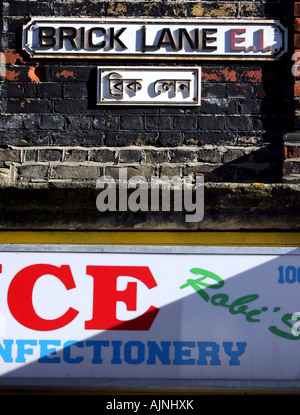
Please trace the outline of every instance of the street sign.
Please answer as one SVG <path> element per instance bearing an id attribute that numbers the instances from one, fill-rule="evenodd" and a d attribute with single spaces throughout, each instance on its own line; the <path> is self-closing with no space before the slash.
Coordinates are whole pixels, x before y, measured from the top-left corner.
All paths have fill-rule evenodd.
<path id="1" fill-rule="evenodd" d="M 98 99 L 96 103 L 106 105 L 185 105 L 194 106 L 200 104 L 200 77 L 201 68 L 194 68 L 154 67 L 126 67 L 125 69 L 116 67 L 98 67 Z"/>
<path id="2" fill-rule="evenodd" d="M 33 57 L 93 58 L 110 59 L 183 59 L 194 60 L 198 59 L 263 60 L 273 60 L 279 58 L 287 49 L 287 31 L 278 21 L 274 20 L 209 19 L 205 20 L 193 19 L 133 19 L 77 18 L 47 18 L 34 17 L 23 27 L 23 48 Z"/>

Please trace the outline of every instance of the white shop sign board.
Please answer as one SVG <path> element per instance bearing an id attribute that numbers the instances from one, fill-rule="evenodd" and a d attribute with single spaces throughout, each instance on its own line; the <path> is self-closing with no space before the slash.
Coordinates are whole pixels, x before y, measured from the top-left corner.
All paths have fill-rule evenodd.
<path id="1" fill-rule="evenodd" d="M 260 382 L 265 386 L 270 382 L 279 387 L 287 385 L 300 385 L 300 367 L 298 319 L 295 313 L 300 312 L 300 250 L 295 248 L 150 247 L 96 246 L 84 246 L 2 245 L 0 251 L 0 386 L 25 384 L 64 385 L 153 385 L 208 385 L 210 381 L 217 386 L 225 383 L 255 385 Z"/>
<path id="2" fill-rule="evenodd" d="M 203 59 L 264 60 L 273 60 L 279 58 L 287 49 L 287 29 L 277 20 L 209 19 L 205 20 L 197 19 L 141 19 L 123 18 L 109 19 L 101 18 L 97 19 L 33 17 L 23 28 L 23 47 L 32 57 L 77 58 L 126 59 L 186 59 L 190 60 Z"/>

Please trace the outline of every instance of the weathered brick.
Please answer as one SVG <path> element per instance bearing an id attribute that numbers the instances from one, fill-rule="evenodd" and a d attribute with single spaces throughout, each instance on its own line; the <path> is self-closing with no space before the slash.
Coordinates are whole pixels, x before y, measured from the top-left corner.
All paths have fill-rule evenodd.
<path id="1" fill-rule="evenodd" d="M 197 161 L 204 162 L 217 163 L 221 163 L 223 151 L 218 148 L 219 147 L 213 146 L 205 146 L 204 148 L 198 149 L 196 153 L 197 157 Z"/>
<path id="2" fill-rule="evenodd" d="M 115 16 L 113 17 L 120 16 L 134 16 L 138 17 L 147 15 L 148 16 L 157 16 L 161 15 L 160 4 L 155 2 L 121 2 L 123 1 L 117 2 L 111 2 L 107 3 L 106 12 L 107 16 Z"/>
<path id="3" fill-rule="evenodd" d="M 265 123 L 261 116 L 257 116 L 253 115 L 253 116 L 248 117 L 249 125 L 250 123 L 249 129 L 252 131 L 257 131 L 264 130 L 265 128 Z"/>
<path id="4" fill-rule="evenodd" d="M 199 123 L 199 129 L 204 130 L 220 130 L 224 129 L 224 116 L 220 115 L 216 115 L 210 116 L 212 115 L 208 115 L 206 116 L 201 116 L 198 121 Z"/>
<path id="5" fill-rule="evenodd" d="M 147 115 L 145 118 L 145 127 L 148 129 L 163 129 L 161 130 L 167 129 L 171 129 L 172 127 L 172 117 L 168 116 L 156 115 Z"/>
<path id="6" fill-rule="evenodd" d="M 183 172 L 184 176 L 188 176 L 194 179 L 199 175 L 204 176 L 205 181 L 207 181 L 211 180 L 216 181 L 220 180 L 220 176 L 216 173 L 213 175 L 214 174 L 210 174 L 215 171 L 219 168 L 223 168 L 221 164 L 209 163 L 198 163 L 195 165 L 188 165 L 184 167 Z M 225 175 L 226 179 L 228 178 Z"/>
<path id="7" fill-rule="evenodd" d="M 174 116 L 173 118 L 174 128 L 177 130 L 184 130 L 184 131 L 188 130 L 192 130 L 197 128 L 197 117 L 196 117 L 192 115 L 183 115 L 181 116 Z"/>
<path id="8" fill-rule="evenodd" d="M 42 149 L 38 151 L 38 161 L 42 162 L 51 161 L 61 161 L 62 159 L 62 152 L 61 150 L 51 149 Z"/>
<path id="9" fill-rule="evenodd" d="M 251 69 L 242 71 L 240 75 L 242 81 L 245 82 L 251 82 L 258 83 L 262 82 L 263 78 L 263 72 L 261 68 L 257 69 Z"/>
<path id="10" fill-rule="evenodd" d="M 74 149 L 67 150 L 66 149 L 64 153 L 64 157 L 63 161 L 70 162 L 83 162 L 87 160 L 88 158 L 88 150 Z"/>
<path id="11" fill-rule="evenodd" d="M 35 164 L 33 165 L 24 165 L 16 167 L 16 176 L 18 181 L 22 180 L 31 181 L 44 181 L 48 179 L 48 174 L 49 166 L 47 165 L 41 165 Z"/>
<path id="12" fill-rule="evenodd" d="M 164 165 L 163 165 L 159 167 L 159 176 L 161 177 L 166 176 L 171 178 L 172 177 L 177 176 L 181 176 L 182 172 L 181 170 L 182 170 L 180 166 Z"/>
<path id="13" fill-rule="evenodd" d="M 2 77 L 8 81 L 11 82 L 29 82 L 32 80 L 29 76 L 30 66 L 15 65 L 13 66 L 7 66 L 3 72 Z"/>
<path id="14" fill-rule="evenodd" d="M 254 88 L 252 84 L 242 83 L 230 83 L 232 84 L 228 84 L 227 89 L 228 98 L 227 99 L 227 107 L 229 103 L 233 101 L 232 98 L 240 98 L 250 100 L 255 103 L 260 102 L 255 95 L 254 90 Z M 234 109 L 230 112 L 234 113 Z"/>
<path id="15" fill-rule="evenodd" d="M 295 2 L 294 5 L 294 16 L 296 17 L 300 17 L 300 2 Z"/>
<path id="16" fill-rule="evenodd" d="M 260 101 L 255 101 L 247 99 L 242 99 L 244 100 L 239 100 L 236 104 L 237 113 L 239 114 L 253 116 L 262 114 L 263 110 L 262 109 L 264 104 L 265 104 L 264 109 L 265 107 L 265 115 L 267 112 L 273 115 L 276 111 L 276 110 L 280 113 L 282 113 L 282 109 L 279 105 L 273 107 L 272 102 L 268 105 L 267 106 L 267 102 L 263 103 Z"/>
<path id="17" fill-rule="evenodd" d="M 20 83 L 22 84 L 17 83 L 13 84 L 9 83 L 11 84 L 5 84 L 3 85 L 3 89 L 2 96 L 13 98 L 19 98 L 23 97 L 24 93 L 24 84 Z"/>
<path id="18" fill-rule="evenodd" d="M 84 113 L 88 113 L 88 104 L 87 100 L 83 99 L 69 99 L 65 98 L 67 99 L 55 100 L 54 105 L 54 111 L 57 113 L 68 114 L 66 115 L 73 114 L 71 115 L 77 114 L 81 115 Z"/>
<path id="19" fill-rule="evenodd" d="M 119 118 L 114 116 L 105 114 L 106 115 L 98 116 L 93 116 L 92 119 L 92 127 L 95 129 L 106 130 L 110 129 L 114 130 L 118 128 L 119 120 Z"/>
<path id="20" fill-rule="evenodd" d="M 245 153 L 243 150 L 235 148 L 230 148 L 232 149 L 228 149 L 223 153 L 222 160 L 223 163 L 229 163 L 241 158 L 244 157 Z"/>
<path id="21" fill-rule="evenodd" d="M 36 162 L 38 157 L 38 150 L 34 149 L 27 149 L 29 150 L 24 150 L 24 162 Z"/>
<path id="22" fill-rule="evenodd" d="M 3 182 L 7 182 L 7 183 L 11 182 L 12 174 L 11 169 L 9 168 L 1 167 L 0 170 L 0 180 L 3 184 Z"/>
<path id="23" fill-rule="evenodd" d="M 123 129 L 128 130 L 132 130 L 143 129 L 143 117 L 139 116 L 130 116 L 132 117 L 125 116 L 121 116 L 120 119 L 120 128 Z"/>
<path id="24" fill-rule="evenodd" d="M 299 32 L 300 30 L 300 17 L 299 19 L 298 17 L 294 19 L 294 30 Z"/>
<path id="25" fill-rule="evenodd" d="M 24 59 L 16 49 L 4 49 L 2 53 L 3 53 L 2 58 L 5 61 L 6 65 L 11 66 L 9 67 L 15 66 L 13 67 L 24 64 Z"/>
<path id="26" fill-rule="evenodd" d="M 22 128 L 23 120 L 22 116 L 18 115 L 2 115 L 0 118 L 0 129 L 7 130 L 11 130 L 20 129 Z"/>
<path id="27" fill-rule="evenodd" d="M 283 164 L 283 174 L 285 175 L 300 174 L 300 159 L 287 159 Z"/>
<path id="28" fill-rule="evenodd" d="M 293 74 L 295 78 L 295 80 L 299 80 L 300 76 L 300 64 L 295 65 L 297 64 L 293 65 Z"/>
<path id="29" fill-rule="evenodd" d="M 65 121 L 64 117 L 59 115 L 54 115 L 46 114 L 48 115 L 43 115 L 41 116 L 40 127 L 42 129 L 52 129 L 54 130 L 61 129 L 64 127 Z"/>
<path id="30" fill-rule="evenodd" d="M 294 47 L 296 48 L 300 48 L 300 33 L 295 33 L 294 36 Z"/>
<path id="31" fill-rule="evenodd" d="M 211 2 L 213 3 L 207 2 L 199 3 L 191 3 L 188 9 L 188 15 L 192 17 L 233 17 L 237 15 L 238 9 L 238 5 L 233 2 L 218 2 L 220 3 Z"/>
<path id="32" fill-rule="evenodd" d="M 159 133 L 155 131 L 148 132 L 146 131 L 140 131 L 136 133 L 136 138 L 134 141 L 135 144 L 139 146 L 153 146 L 158 145 L 158 138 Z"/>
<path id="33" fill-rule="evenodd" d="M 99 146 L 103 145 L 104 141 L 104 133 L 96 131 L 90 131 L 86 130 L 76 131 L 78 130 L 72 131 L 57 130 L 52 132 L 51 137 L 52 135 L 52 144 L 59 146 Z"/>
<path id="34" fill-rule="evenodd" d="M 292 142 L 293 146 L 295 144 L 299 144 L 300 142 L 300 133 L 299 131 L 295 131 L 295 132 L 286 133 L 283 137 L 283 143 L 288 143 Z"/>
<path id="35" fill-rule="evenodd" d="M 140 150 L 132 149 L 128 149 L 124 150 L 120 150 L 118 157 L 119 158 L 119 162 L 124 163 L 138 163 L 140 162 L 142 158 L 142 154 Z"/>
<path id="36" fill-rule="evenodd" d="M 79 82 L 85 82 L 89 80 L 91 73 L 91 66 L 77 66 L 73 65 L 75 66 L 54 66 L 52 69 L 53 77 L 53 81 L 70 82 L 78 81 Z"/>
<path id="37" fill-rule="evenodd" d="M 107 149 L 103 148 L 105 149 L 95 149 L 91 150 L 90 149 L 89 156 L 90 161 L 106 163 L 111 162 L 112 164 L 115 160 L 115 152 L 111 150 Z"/>
<path id="38" fill-rule="evenodd" d="M 11 32 L 15 32 L 19 30 L 22 26 L 24 23 L 24 16 L 13 16 L 9 17 L 6 17 L 5 24 L 4 26 Z"/>
<path id="39" fill-rule="evenodd" d="M 38 96 L 41 98 L 58 98 L 62 97 L 63 91 L 63 85 L 58 83 L 51 83 L 47 82 L 45 83 L 40 83 L 38 86 Z"/>
<path id="40" fill-rule="evenodd" d="M 289 144 L 285 143 L 285 144 L 283 147 L 283 156 L 285 159 L 288 158 L 300 158 L 300 143 L 298 144 Z"/>
<path id="41" fill-rule="evenodd" d="M 23 113 L 47 113 L 51 111 L 51 106 L 52 108 L 51 102 L 47 100 L 35 99 L 26 99 L 22 100 L 18 99 L 9 99 L 7 103 L 7 107 L 6 109 L 8 113 L 16 113 L 14 114 Z"/>
<path id="42" fill-rule="evenodd" d="M 240 9 L 240 13 L 241 17 L 248 17 L 252 18 L 257 17 L 255 18 L 260 18 L 265 15 L 264 14 L 265 9 L 264 8 L 264 4 L 260 3 L 242 3 Z"/>
<path id="43" fill-rule="evenodd" d="M 187 13 L 187 9 L 185 4 L 173 3 L 162 3 L 161 6 L 161 12 L 162 16 L 169 17 L 186 17 Z"/>
<path id="44" fill-rule="evenodd" d="M 77 17 L 88 16 L 92 17 L 97 16 L 103 16 L 105 12 L 105 2 L 80 2 L 76 1 L 78 2 L 66 3 L 67 2 L 61 3 L 57 2 L 53 2 L 53 12 L 55 16 L 64 17 L 68 17 L 72 16 Z"/>
<path id="45" fill-rule="evenodd" d="M 126 131 L 122 131 L 114 132 L 108 131 L 106 134 L 105 141 L 105 143 L 108 147 L 121 146 L 119 147 L 131 145 L 137 144 L 136 143 L 138 139 L 138 132 L 136 131 L 129 131 L 131 132 Z"/>
<path id="46" fill-rule="evenodd" d="M 132 177 L 137 176 L 141 176 L 145 178 L 146 180 L 150 180 L 155 174 L 156 172 L 155 167 L 149 166 L 128 166 L 127 168 L 126 166 L 127 178 L 129 179 Z M 122 168 L 123 167 L 111 166 L 107 166 L 104 171 L 106 176 L 110 176 L 117 180 L 118 179 L 120 178 L 120 168 Z"/>
<path id="47" fill-rule="evenodd" d="M 183 134 L 179 131 L 174 131 L 176 130 L 172 131 L 159 131 L 159 136 L 158 140 L 160 144 L 164 146 L 168 146 L 172 147 L 181 145 L 183 142 Z"/>
<path id="48" fill-rule="evenodd" d="M 231 68 L 223 68 L 212 66 L 214 67 L 207 68 L 203 68 L 201 72 L 201 77 L 203 82 L 235 82 L 237 81 L 237 77 L 238 75 L 236 70 Z"/>
<path id="49" fill-rule="evenodd" d="M 167 150 L 161 150 L 163 151 L 156 150 L 152 150 L 148 149 L 143 151 L 145 155 L 145 162 L 151 164 L 156 164 L 168 162 L 169 158 L 169 151 Z"/>
<path id="50" fill-rule="evenodd" d="M 250 121 L 250 117 L 242 116 L 236 116 L 238 115 L 234 116 L 226 117 L 226 127 L 228 130 L 237 131 L 247 131 L 251 130 Z"/>
<path id="51" fill-rule="evenodd" d="M 80 82 L 76 82 L 78 83 L 66 83 L 64 86 L 64 94 L 63 92 L 64 97 L 69 98 L 87 98 L 88 96 L 88 92 L 86 83 Z"/>
<path id="52" fill-rule="evenodd" d="M 9 16 L 28 16 L 32 15 L 39 16 L 51 16 L 53 12 L 52 11 L 52 6 L 51 2 L 46 2 L 42 1 L 36 2 L 30 2 L 29 6 L 27 2 L 21 1 L 14 1 L 9 3 L 7 8 L 6 11 Z"/>
<path id="53" fill-rule="evenodd" d="M 101 171 L 100 167 L 96 166 L 87 165 L 79 164 L 74 165 L 54 165 L 51 170 L 50 179 L 63 180 L 84 180 L 82 181 L 89 180 L 95 180 L 100 177 Z"/>
<path id="54" fill-rule="evenodd" d="M 30 115 L 27 114 L 22 116 L 23 124 L 24 128 L 27 130 L 36 130 L 40 128 L 41 116 L 41 115 L 30 114 Z"/>
<path id="55" fill-rule="evenodd" d="M 39 98 L 37 88 L 37 83 L 29 83 L 29 82 L 25 84 L 24 93 L 24 97 L 27 98 Z"/>
<path id="56" fill-rule="evenodd" d="M 16 49 L 17 47 L 17 38 L 16 33 L 2 33 L 1 39 L 3 48 L 7 48 Z M 0 34 L 1 36 L 1 32 Z"/>
<path id="57" fill-rule="evenodd" d="M 193 146 L 216 145 L 231 145 L 236 143 L 236 137 L 232 133 L 225 130 L 221 132 L 217 131 L 197 130 L 199 131 L 187 131 L 184 135 L 184 143 L 188 146 Z"/>
<path id="58" fill-rule="evenodd" d="M 0 148 L 0 161 L 16 162 L 20 162 L 21 160 L 21 153 L 20 149 L 14 149 L 4 148 Z"/>
<path id="59" fill-rule="evenodd" d="M 183 163 L 196 161 L 197 157 L 197 153 L 195 151 L 191 150 L 175 149 L 177 150 L 171 150 L 170 153 L 170 161 L 173 162 L 179 162 L 177 163 L 183 162 Z"/>
<path id="60" fill-rule="evenodd" d="M 255 84 L 251 85 L 253 89 L 253 97 L 255 97 L 257 99 L 263 99 L 269 96 L 269 90 L 268 92 L 263 84 L 264 83 L 258 83 L 260 84 Z"/>
<path id="61" fill-rule="evenodd" d="M 67 116 L 66 117 L 66 127 L 71 130 L 87 130 L 91 129 L 91 117 L 87 115 L 88 116 L 83 115 L 79 115 L 71 116 L 73 115 L 69 115 Z"/>
<path id="62" fill-rule="evenodd" d="M 201 102 L 201 114 L 212 115 L 218 115 L 233 114 L 237 112 L 237 104 L 236 100 L 229 98 L 218 98 L 212 97 L 214 98 L 203 98 Z"/>
<path id="63" fill-rule="evenodd" d="M 300 97 L 300 83 L 295 83 L 294 88 L 294 96 L 296 97 Z"/>
<path id="64" fill-rule="evenodd" d="M 208 98 L 212 99 L 215 98 L 219 99 L 223 98 L 227 98 L 227 84 L 225 83 L 221 83 L 218 82 L 214 83 L 203 83 L 201 90 L 202 99 L 203 98 Z"/>

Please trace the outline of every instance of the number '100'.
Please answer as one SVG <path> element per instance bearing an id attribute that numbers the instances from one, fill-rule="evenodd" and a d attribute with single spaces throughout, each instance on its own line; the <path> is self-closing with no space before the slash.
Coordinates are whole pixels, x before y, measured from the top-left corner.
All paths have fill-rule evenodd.
<path id="1" fill-rule="evenodd" d="M 278 268 L 279 272 L 279 276 L 278 283 L 285 283 L 285 282 L 289 283 L 293 283 L 297 282 L 300 283 L 300 267 L 296 268 L 295 266 L 286 266 L 288 267 L 279 266 Z"/>

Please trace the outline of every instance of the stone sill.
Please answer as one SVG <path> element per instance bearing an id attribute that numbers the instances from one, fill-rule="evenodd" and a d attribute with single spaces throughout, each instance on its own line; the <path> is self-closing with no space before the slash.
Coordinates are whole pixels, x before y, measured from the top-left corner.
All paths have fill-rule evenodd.
<path id="1" fill-rule="evenodd" d="M 204 192 L 205 204 L 204 220 L 194 223 L 186 223 L 185 218 L 186 212 L 130 212 L 99 212 L 96 207 L 96 198 L 100 191 L 95 186 L 95 182 L 47 182 L 43 183 L 18 183 L 14 185 L 0 183 L 0 230 L 128 230 L 147 230 L 220 231 L 267 230 L 300 231 L 300 184 L 270 184 L 256 183 L 252 184 L 230 183 L 206 183 Z"/>

